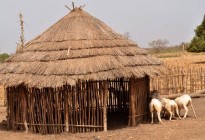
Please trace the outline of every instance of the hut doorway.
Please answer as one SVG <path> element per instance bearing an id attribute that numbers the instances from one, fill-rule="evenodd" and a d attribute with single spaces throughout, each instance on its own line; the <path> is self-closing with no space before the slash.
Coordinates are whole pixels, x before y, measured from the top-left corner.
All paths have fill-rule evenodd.
<path id="1" fill-rule="evenodd" d="M 128 118 L 129 114 L 130 102 L 129 80 L 126 80 L 122 78 L 119 79 L 111 80 L 109 82 L 108 92 L 109 90 L 108 97 L 107 108 L 107 112 L 108 130 L 114 129 L 125 126 L 128 124 Z"/>
<path id="2" fill-rule="evenodd" d="M 146 120 L 147 119 L 148 105 L 149 82 L 149 80 L 147 79 L 149 78 L 145 77 L 144 78 L 134 79 L 132 82 L 130 79 L 126 79 L 122 78 L 109 81 L 109 86 L 108 90 L 109 92 L 108 96 L 107 109 L 107 120 L 108 130 L 120 128 L 133 125 L 133 121 L 132 117 L 134 116 L 134 125 L 138 124 Z M 133 111 L 131 107 L 132 101 L 134 101 L 133 103 L 134 109 L 134 114 L 133 116 Z M 131 90 L 132 87 L 132 92 Z M 130 93 L 133 92 L 132 94 Z"/>

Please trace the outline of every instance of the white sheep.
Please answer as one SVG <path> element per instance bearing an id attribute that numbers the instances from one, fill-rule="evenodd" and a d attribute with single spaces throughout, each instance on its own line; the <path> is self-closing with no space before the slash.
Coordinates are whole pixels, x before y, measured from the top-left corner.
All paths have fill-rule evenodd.
<path id="1" fill-rule="evenodd" d="M 172 118 L 174 114 L 175 111 L 178 116 L 180 120 L 181 118 L 179 114 L 179 111 L 178 106 L 174 100 L 171 100 L 166 98 L 162 98 L 161 100 L 164 111 L 167 111 L 170 115 L 169 121 L 171 121 Z"/>
<path id="2" fill-rule="evenodd" d="M 179 113 L 178 106 L 174 100 L 172 100 L 165 98 L 161 98 L 160 95 L 157 90 L 155 90 L 151 92 L 150 95 L 152 98 L 156 98 L 157 99 L 161 102 L 162 108 L 163 109 L 159 112 L 164 111 L 164 115 L 166 110 L 170 115 L 169 121 L 170 120 L 171 122 L 172 117 L 174 114 L 175 111 L 176 113 L 181 120 L 181 116 L 180 118 Z"/>
<path id="3" fill-rule="evenodd" d="M 162 110 L 162 104 L 158 99 L 154 98 L 153 98 L 150 103 L 149 106 L 151 114 L 151 123 L 153 124 L 154 111 L 155 112 L 157 112 L 158 119 L 161 124 L 162 122 L 160 114 Z"/>
<path id="4" fill-rule="evenodd" d="M 188 106 L 190 105 L 193 111 L 195 118 L 196 118 L 195 110 L 194 109 L 192 104 L 192 100 L 190 96 L 186 94 L 184 95 L 183 95 L 179 97 L 176 98 L 175 101 L 178 106 L 179 110 L 179 114 L 180 114 L 180 110 L 184 108 L 185 110 L 185 115 L 184 113 L 183 119 L 185 119 L 188 113 Z"/>

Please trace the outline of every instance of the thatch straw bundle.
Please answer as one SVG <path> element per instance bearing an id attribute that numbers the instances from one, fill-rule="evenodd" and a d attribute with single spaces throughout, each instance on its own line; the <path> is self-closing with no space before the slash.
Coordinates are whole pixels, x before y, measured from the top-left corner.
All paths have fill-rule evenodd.
<path id="1" fill-rule="evenodd" d="M 8 86 L 17 86 L 21 84 L 25 84 L 29 87 L 36 87 L 40 88 L 45 87 L 58 87 L 66 84 L 75 85 L 78 80 L 100 80 L 113 79 L 123 77 L 127 78 L 132 77 L 140 78 L 146 75 L 152 76 L 161 73 L 161 61 L 151 56 L 144 50 L 140 48 L 133 42 L 127 39 L 114 31 L 101 21 L 92 16 L 86 12 L 78 8 L 76 8 L 52 26 L 46 31 L 31 41 L 26 44 L 26 47 L 16 54 L 7 59 L 0 67 L 0 82 Z"/>

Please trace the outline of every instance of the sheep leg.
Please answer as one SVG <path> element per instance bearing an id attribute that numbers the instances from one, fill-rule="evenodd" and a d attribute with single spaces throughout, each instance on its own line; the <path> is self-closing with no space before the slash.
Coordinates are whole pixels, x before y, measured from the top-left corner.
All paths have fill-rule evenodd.
<path id="1" fill-rule="evenodd" d="M 182 118 L 181 115 L 181 108 L 179 108 L 179 117 Z"/>
<path id="2" fill-rule="evenodd" d="M 153 119 L 154 115 L 152 111 L 151 113 L 151 124 L 153 124 Z"/>
<path id="3" fill-rule="evenodd" d="M 160 112 L 157 112 L 158 119 L 161 124 L 162 122 L 160 115 Z"/>
<path id="4" fill-rule="evenodd" d="M 196 114 L 192 104 L 192 102 L 190 102 L 190 105 L 193 111 L 195 117 L 196 119 Z"/>
<path id="5" fill-rule="evenodd" d="M 168 114 L 169 112 L 170 118 L 169 116 L 169 121 L 171 121 L 173 115 L 172 111 L 172 107 L 168 108 L 170 109 L 167 109 Z"/>
<path id="6" fill-rule="evenodd" d="M 171 121 L 173 113 L 171 112 L 169 112 L 170 116 L 169 121 Z"/>
<path id="7" fill-rule="evenodd" d="M 177 106 L 175 109 L 176 113 L 179 118 L 180 120 L 181 118 L 179 114 L 181 113 L 179 113 L 180 111 Z"/>
<path id="8" fill-rule="evenodd" d="M 188 113 L 188 109 L 186 105 L 183 105 L 184 109 L 185 109 L 185 113 L 183 119 L 185 119 Z"/>
<path id="9" fill-rule="evenodd" d="M 180 115 L 179 116 L 179 112 L 180 111 L 176 110 L 176 113 L 180 120 L 181 119 L 182 119 Z"/>

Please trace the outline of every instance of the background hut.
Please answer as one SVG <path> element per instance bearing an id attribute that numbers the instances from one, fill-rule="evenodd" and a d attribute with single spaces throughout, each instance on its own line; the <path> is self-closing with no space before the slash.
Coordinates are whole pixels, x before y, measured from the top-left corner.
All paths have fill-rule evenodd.
<path id="1" fill-rule="evenodd" d="M 7 108 L 9 127 L 16 130 L 27 130 L 44 134 L 51 133 L 60 133 L 64 131 L 73 132 L 87 132 L 105 130 L 111 126 L 111 120 L 119 121 L 114 117 L 117 115 L 129 125 L 134 126 L 145 119 L 148 109 L 149 77 L 161 73 L 161 62 L 157 59 L 149 55 L 145 50 L 141 49 L 133 42 L 127 39 L 114 31 L 101 21 L 79 8 L 74 8 L 71 12 L 56 23 L 43 33 L 31 41 L 27 43 L 25 47 L 9 58 L 0 66 L 0 82 L 6 86 L 8 107 Z"/>

